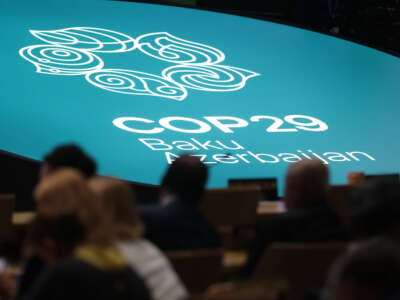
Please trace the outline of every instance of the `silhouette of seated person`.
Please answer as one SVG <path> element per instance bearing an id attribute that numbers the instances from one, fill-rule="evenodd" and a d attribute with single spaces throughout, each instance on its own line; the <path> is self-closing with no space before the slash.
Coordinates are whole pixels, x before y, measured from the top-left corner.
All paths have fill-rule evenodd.
<path id="1" fill-rule="evenodd" d="M 395 240 L 400 241 L 400 184 L 395 182 L 380 180 L 374 180 L 368 181 L 352 193 L 348 201 L 349 211 L 350 226 L 352 233 L 356 239 L 367 239 L 372 237 L 381 236 Z"/>
<path id="2" fill-rule="evenodd" d="M 142 238 L 143 230 L 143 225 L 138 217 L 135 202 L 135 196 L 130 186 L 121 180 L 101 177 L 96 177 L 89 180 L 89 185 L 93 192 L 96 194 L 99 206 L 105 217 L 109 219 L 109 227 L 113 234 L 116 241 L 116 246 L 118 250 L 132 269 L 137 272 L 144 281 L 150 292 L 152 300 L 180 300 L 188 298 L 188 293 L 186 289 L 165 255 L 152 243 L 147 240 Z"/>
<path id="3" fill-rule="evenodd" d="M 97 167 L 95 161 L 77 145 L 73 144 L 64 144 L 56 147 L 50 152 L 44 156 L 44 159 L 40 169 L 40 176 L 41 180 L 58 170 L 65 167 L 72 168 L 81 172 L 86 177 L 92 177 L 96 172 Z M 44 262 L 37 253 L 32 253 L 25 265 L 24 271 L 20 279 L 19 294 L 24 294 L 30 287 L 44 267 Z"/>
<path id="4" fill-rule="evenodd" d="M 40 171 L 40 178 L 44 177 L 56 170 L 62 167 L 67 167 L 72 168 L 78 170 L 83 173 L 86 177 L 91 177 L 96 173 L 97 167 L 96 162 L 86 153 L 78 146 L 74 144 L 66 144 L 55 147 L 50 153 L 45 155 Z"/>
<path id="5" fill-rule="evenodd" d="M 196 157 L 187 154 L 179 157 L 171 164 L 162 179 L 160 197 L 160 203 L 156 205 L 142 206 L 139 210 L 139 214 L 145 225 L 145 237 L 162 249 L 167 250 L 192 249 L 211 248 L 220 247 L 221 243 L 220 238 L 213 226 L 207 221 L 197 206 L 203 194 L 208 175 L 207 167 Z"/>
<path id="6" fill-rule="evenodd" d="M 37 215 L 33 225 L 30 242 L 37 248 L 41 257 L 46 263 L 46 267 L 40 274 L 27 293 L 25 300 L 46 299 L 142 299 L 150 299 L 149 292 L 144 282 L 136 272 L 128 266 L 127 262 L 114 245 L 114 237 L 107 218 L 102 212 L 97 199 L 88 186 L 86 178 L 76 170 L 64 168 L 51 173 L 42 180 L 35 190 L 35 199 L 38 205 Z"/>
<path id="7" fill-rule="evenodd" d="M 256 225 L 256 235 L 250 247 L 248 254 L 248 259 L 246 264 L 239 274 L 242 279 L 248 277 L 252 274 L 257 263 L 263 254 L 266 247 L 274 242 L 310 242 L 336 240 L 347 240 L 347 232 L 339 217 L 327 206 L 327 201 L 329 182 L 329 172 L 327 166 L 323 164 L 320 160 L 312 160 L 306 159 L 292 164 L 287 171 L 284 201 L 287 211 L 286 213 L 269 217 Z"/>
<path id="8" fill-rule="evenodd" d="M 334 263 L 329 274 L 323 299 L 332 300 L 395 300 L 400 299 L 400 249 L 398 244 L 390 240 L 381 238 L 365 241 L 353 246 Z"/>

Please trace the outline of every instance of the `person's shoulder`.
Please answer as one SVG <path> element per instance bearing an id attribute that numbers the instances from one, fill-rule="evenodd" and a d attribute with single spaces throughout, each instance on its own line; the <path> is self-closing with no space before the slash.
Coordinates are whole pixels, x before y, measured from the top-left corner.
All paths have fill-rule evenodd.
<path id="1" fill-rule="evenodd" d="M 164 208 L 162 205 L 158 204 L 153 204 L 155 205 L 143 205 L 138 207 L 137 209 L 138 213 L 141 218 L 150 218 L 155 216 L 162 215 L 164 212 Z"/>
<path id="2" fill-rule="evenodd" d="M 84 282 L 85 275 L 81 268 L 81 263 L 75 260 L 67 259 L 69 260 L 60 261 L 46 267 L 35 282 L 27 294 L 26 299 L 32 300 L 41 299 L 66 299 L 73 296 L 74 291 L 76 291 L 76 287 L 80 282 Z"/>
<path id="3" fill-rule="evenodd" d="M 47 278 L 50 278 L 52 282 L 68 282 L 74 285 L 78 285 L 79 286 L 82 280 L 88 282 L 92 279 L 94 279 L 90 281 L 96 281 L 96 277 L 98 279 L 103 277 L 102 272 L 97 268 L 88 263 L 83 261 L 79 259 L 71 258 L 71 259 L 60 261 L 55 263 L 48 268 L 47 273 Z"/>
<path id="4" fill-rule="evenodd" d="M 70 274 L 78 273 L 84 269 L 88 269 L 88 265 L 79 260 L 75 259 L 66 259 L 68 260 L 64 260 L 56 262 L 52 264 L 46 268 L 46 272 L 54 276 L 55 275 L 61 276 L 62 275 L 67 276 Z"/>
<path id="5" fill-rule="evenodd" d="M 292 211 L 285 212 L 280 214 L 268 216 L 268 217 L 258 222 L 256 227 L 257 231 L 263 235 L 267 235 L 271 237 L 276 236 L 280 236 L 284 233 L 293 229 L 297 227 L 297 224 L 302 222 L 308 218 L 308 217 L 304 215 L 303 211 L 297 210 L 290 210 Z"/>
<path id="6" fill-rule="evenodd" d="M 311 204 L 306 206 L 295 208 L 283 214 L 283 218 L 285 219 L 292 220 L 303 219 L 314 218 L 320 216 L 330 215 L 333 213 L 332 211 L 326 203 L 322 201 L 318 202 L 312 203 Z"/>
<path id="7" fill-rule="evenodd" d="M 157 221 L 161 220 L 164 218 L 169 218 L 175 216 L 182 215 L 190 211 L 185 204 L 181 203 L 182 202 L 177 200 L 166 204 L 150 205 L 142 206 L 138 208 L 138 212 L 140 217 L 146 221 L 152 219 L 157 219 Z"/>
<path id="8" fill-rule="evenodd" d="M 118 249 L 124 254 L 127 254 L 134 257 L 141 256 L 145 255 L 147 257 L 151 257 L 160 256 L 164 257 L 164 254 L 151 242 L 146 239 L 142 238 L 139 238 L 134 240 L 130 240 L 118 241 L 117 244 Z"/>
<path id="9" fill-rule="evenodd" d="M 187 293 L 186 289 L 179 278 L 165 254 L 161 252 L 161 250 L 151 242 L 142 238 L 131 241 L 126 241 L 118 242 L 118 246 L 130 265 L 145 281 L 152 295 L 155 300 L 164 299 L 183 299 L 187 297 Z M 157 277 L 153 275 L 157 273 Z"/>

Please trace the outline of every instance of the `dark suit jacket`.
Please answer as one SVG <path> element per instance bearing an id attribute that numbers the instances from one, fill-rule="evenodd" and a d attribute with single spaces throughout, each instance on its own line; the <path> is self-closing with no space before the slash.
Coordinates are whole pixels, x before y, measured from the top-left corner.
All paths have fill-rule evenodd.
<path id="1" fill-rule="evenodd" d="M 344 241 L 348 239 L 347 231 L 340 219 L 325 203 L 321 202 L 312 204 L 306 207 L 294 209 L 284 214 L 272 216 L 257 225 L 256 232 L 256 236 L 249 250 L 247 263 L 241 272 L 240 277 L 245 278 L 251 275 L 257 263 L 263 254 L 266 247 L 274 242 L 307 242 L 330 241 Z"/>
<path id="2" fill-rule="evenodd" d="M 195 205 L 179 200 L 175 200 L 165 205 L 144 206 L 139 208 L 139 214 L 145 225 L 145 237 L 150 240 L 162 249 L 167 250 L 214 248 L 221 246 L 221 241 L 219 236 L 214 228 L 205 218 L 199 209 Z"/>
<path id="3" fill-rule="evenodd" d="M 53 264 L 43 271 L 35 283 L 30 293 L 24 300 L 68 300 L 72 299 L 77 300 L 86 300 L 90 299 L 103 300 L 107 300 L 111 299 L 116 300 L 134 299 L 149 300 L 150 298 L 149 292 L 143 280 L 129 267 L 118 268 L 105 271 L 97 268 L 85 262 L 78 259 L 70 259 Z"/>

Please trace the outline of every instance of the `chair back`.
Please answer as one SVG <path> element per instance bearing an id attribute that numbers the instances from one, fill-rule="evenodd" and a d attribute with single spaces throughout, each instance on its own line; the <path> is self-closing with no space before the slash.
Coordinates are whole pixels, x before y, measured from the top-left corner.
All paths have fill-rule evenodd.
<path id="1" fill-rule="evenodd" d="M 334 261 L 345 249 L 347 244 L 338 242 L 321 242 L 317 243 L 274 243 L 266 249 L 253 275 L 253 280 L 282 280 L 288 284 L 288 299 L 302 299 L 310 289 L 323 285 L 328 271 L 331 265 Z"/>
<path id="2" fill-rule="evenodd" d="M 0 233 L 9 233 L 12 229 L 12 217 L 14 209 L 15 203 L 15 195 L 13 194 L 0 194 Z"/>
<path id="3" fill-rule="evenodd" d="M 173 267 L 190 293 L 201 293 L 205 291 L 207 287 L 216 282 L 220 277 L 222 270 L 222 249 L 216 249 L 186 250 L 169 251 L 165 252 Z"/>
<path id="4" fill-rule="evenodd" d="M 256 222 L 257 214 L 257 209 L 259 202 L 261 199 L 261 192 L 259 187 L 255 186 L 248 186 L 244 187 L 233 187 L 222 189 L 211 189 L 207 190 L 200 204 L 200 208 L 208 219 L 214 226 L 219 227 L 227 226 L 234 227 L 245 225 L 251 225 Z"/>

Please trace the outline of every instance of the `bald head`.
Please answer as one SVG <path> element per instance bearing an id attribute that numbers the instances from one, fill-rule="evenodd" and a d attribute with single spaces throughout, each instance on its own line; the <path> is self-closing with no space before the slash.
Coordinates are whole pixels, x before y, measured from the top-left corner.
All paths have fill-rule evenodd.
<path id="1" fill-rule="evenodd" d="M 313 202 L 326 201 L 329 183 L 329 172 L 327 167 L 321 160 L 315 160 L 305 159 L 292 164 L 289 168 L 286 175 L 285 199 L 285 203 L 288 209 L 289 209 L 303 206 Z"/>

